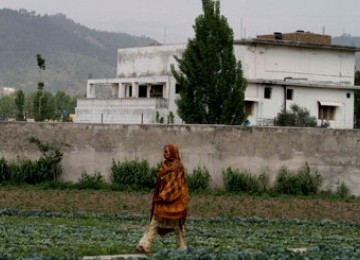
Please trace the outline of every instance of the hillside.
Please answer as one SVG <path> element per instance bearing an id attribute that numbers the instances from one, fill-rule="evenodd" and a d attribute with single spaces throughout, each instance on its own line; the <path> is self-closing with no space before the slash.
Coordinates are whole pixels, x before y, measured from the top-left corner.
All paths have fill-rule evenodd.
<path id="1" fill-rule="evenodd" d="M 122 48 L 145 46 L 158 43 L 154 40 L 146 37 L 138 37 L 123 33 L 115 33 L 93 30 L 74 22 L 62 14 L 52 15 L 41 15 L 23 10 L 16 11 L 8 9 L 0 9 L 0 86 L 17 88 L 29 92 L 36 90 L 38 75 L 36 59 L 36 54 L 40 53 L 46 61 L 46 69 L 41 78 L 45 83 L 45 89 L 50 91 L 63 90 L 70 94 L 83 94 L 86 90 L 86 81 L 89 76 L 98 78 L 115 77 L 116 70 L 117 49 Z"/>
<path id="2" fill-rule="evenodd" d="M 36 54 L 41 54 L 46 61 L 46 70 L 42 74 L 42 79 L 45 83 L 45 89 L 51 91 L 62 90 L 71 95 L 80 94 L 85 94 L 86 81 L 89 77 L 96 78 L 111 78 L 116 76 L 117 49 L 122 48 L 145 46 L 158 43 L 154 40 L 147 37 L 134 36 L 124 33 L 114 33 L 90 29 L 69 19 L 64 14 L 50 15 L 39 15 L 34 12 L 29 12 L 23 9 L 18 11 L 7 9 L 0 9 L 0 86 L 21 89 L 28 93 L 36 90 L 38 75 L 36 59 Z M 355 46 L 360 47 L 360 37 L 354 37 L 349 34 L 333 38 L 333 44 Z M 356 67 L 360 70 L 360 54 L 356 54 Z"/>

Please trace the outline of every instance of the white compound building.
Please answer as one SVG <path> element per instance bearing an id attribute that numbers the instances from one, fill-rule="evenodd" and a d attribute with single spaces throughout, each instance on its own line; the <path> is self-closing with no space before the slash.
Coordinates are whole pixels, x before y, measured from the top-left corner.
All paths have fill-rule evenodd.
<path id="1" fill-rule="evenodd" d="M 248 116 L 249 125 L 273 125 L 273 120 L 282 109 L 289 109 L 292 104 L 296 104 L 309 110 L 311 115 L 317 117 L 319 125 L 326 123 L 332 128 L 353 128 L 354 118 L 354 91 L 360 87 L 354 85 L 355 63 L 355 53 L 360 49 L 350 46 L 331 45 L 331 36 L 298 31 L 293 33 L 261 35 L 256 38 L 238 40 L 234 42 L 234 50 L 236 58 L 242 62 L 244 75 L 248 83 L 245 95 L 244 110 Z M 75 123 L 148 124 L 173 122 L 177 124 L 183 123 L 177 112 L 177 107 L 175 101 L 179 96 L 180 86 L 172 75 L 170 68 L 172 64 L 177 65 L 173 55 L 180 56 L 187 44 L 165 45 L 123 49 L 118 49 L 117 70 L 116 78 L 109 79 L 89 79 L 87 83 L 87 93 L 86 98 L 77 100 Z"/>

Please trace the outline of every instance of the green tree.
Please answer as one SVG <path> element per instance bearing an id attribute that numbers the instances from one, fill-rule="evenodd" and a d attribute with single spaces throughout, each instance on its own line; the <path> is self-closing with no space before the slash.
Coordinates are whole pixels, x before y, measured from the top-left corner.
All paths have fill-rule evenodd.
<path id="1" fill-rule="evenodd" d="M 274 125 L 281 126 L 289 126 L 308 127 L 316 127 L 317 125 L 317 121 L 316 117 L 310 115 L 310 113 L 307 109 L 296 104 L 292 104 L 290 107 L 290 111 L 286 111 L 282 110 L 278 114 L 274 121 Z"/>
<path id="2" fill-rule="evenodd" d="M 34 110 L 34 108 L 33 110 L 35 96 L 37 92 L 31 92 L 25 96 L 25 112 L 26 118 L 34 118 L 34 113 L 33 115 Z"/>
<path id="3" fill-rule="evenodd" d="M 45 68 L 45 59 L 42 58 L 40 54 L 37 54 L 36 56 L 38 68 L 40 73 L 42 71 L 40 70 L 45 70 L 46 66 Z M 41 82 L 41 77 L 40 80 Z"/>
<path id="4" fill-rule="evenodd" d="M 37 54 L 36 57 L 39 74 L 39 79 L 37 88 L 37 92 L 34 97 L 33 104 L 33 114 L 35 121 L 42 121 L 46 119 L 45 115 L 46 111 L 43 109 L 48 105 L 44 102 L 48 101 L 44 95 L 44 82 L 42 82 L 41 71 L 45 71 L 45 59 L 42 58 L 40 54 Z"/>
<path id="5" fill-rule="evenodd" d="M 21 90 L 17 90 L 15 95 L 16 95 L 15 99 L 16 111 L 16 120 L 19 121 L 24 121 L 25 119 L 25 95 L 23 91 Z"/>
<path id="6" fill-rule="evenodd" d="M 62 91 L 57 91 L 57 92 L 54 97 L 56 111 L 55 112 L 55 119 L 59 120 L 62 118 L 63 121 L 69 121 L 69 117 L 70 113 L 74 113 L 75 112 L 76 100 Z"/>
<path id="7" fill-rule="evenodd" d="M 35 94 L 34 96 L 33 105 L 33 112 L 34 120 L 37 121 L 42 121 L 46 118 L 43 115 L 43 111 L 42 107 L 44 104 L 43 96 L 43 92 L 42 90 L 38 90 Z"/>
<path id="8" fill-rule="evenodd" d="M 7 95 L 0 98 L 0 120 L 7 120 L 10 118 L 14 118 L 16 115 L 15 110 L 16 112 L 15 101 L 14 103 L 15 97 L 14 93 L 10 95 Z"/>
<path id="9" fill-rule="evenodd" d="M 58 91 L 54 97 L 50 92 L 42 91 L 42 102 L 44 105 L 44 113 L 46 114 L 43 119 L 52 119 L 59 120 L 61 117 L 61 113 L 64 109 L 70 112 L 70 113 L 74 113 L 76 104 L 77 96 L 71 97 L 62 91 Z M 39 110 L 32 108 L 39 105 L 36 103 L 40 97 L 36 96 L 39 95 L 39 90 L 28 94 L 25 99 L 25 108 L 26 114 L 28 118 L 35 118 L 33 111 L 37 112 Z"/>
<path id="10" fill-rule="evenodd" d="M 355 90 L 354 93 L 354 128 L 360 128 L 360 90 Z M 356 86 L 360 86 L 360 71 L 356 71 L 355 74 L 355 83 L 354 83 Z"/>
<path id="11" fill-rule="evenodd" d="M 216 0 L 202 0 L 203 14 L 197 17 L 194 24 L 195 38 L 189 40 L 186 48 L 180 57 L 174 57 L 178 63 L 178 69 L 173 64 L 171 68 L 172 73 L 180 85 L 180 97 L 177 101 L 178 111 L 179 116 L 187 123 L 222 124 L 241 124 L 245 118 L 243 111 L 243 104 L 246 81 L 243 76 L 241 61 L 237 62 L 234 54 L 233 43 L 233 31 L 229 26 L 226 18 L 220 14 L 220 1 Z"/>
<path id="12" fill-rule="evenodd" d="M 49 92 L 40 90 L 42 91 L 36 91 L 34 98 L 33 106 L 34 110 L 34 117 L 35 121 L 42 121 L 51 119 L 55 119 L 55 101 L 54 96 Z M 36 114 L 39 110 L 40 112 Z"/>

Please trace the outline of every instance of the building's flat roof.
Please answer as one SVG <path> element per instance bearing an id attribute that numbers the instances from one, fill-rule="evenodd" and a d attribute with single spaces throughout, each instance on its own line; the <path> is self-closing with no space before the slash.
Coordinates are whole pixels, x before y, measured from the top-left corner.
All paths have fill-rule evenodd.
<path id="1" fill-rule="evenodd" d="M 360 90 L 360 86 L 353 85 L 348 83 L 323 82 L 316 81 L 298 80 L 294 80 L 289 81 L 279 80 L 257 79 L 248 79 L 247 81 L 250 83 L 268 85 L 290 86 L 306 87 L 317 88 L 329 88 L 333 89 L 354 90 Z"/>
<path id="2" fill-rule="evenodd" d="M 324 44 L 320 44 L 301 42 L 295 41 L 279 40 L 271 39 L 251 38 L 253 39 L 248 39 L 234 40 L 234 45 L 270 45 L 279 46 L 296 47 L 309 48 L 322 49 L 339 50 L 353 52 L 360 52 L 360 48 L 352 46 L 332 45 Z"/>
<path id="3" fill-rule="evenodd" d="M 93 79 L 88 79 L 88 83 L 91 84 L 106 85 L 114 83 L 118 83 L 119 82 L 119 78 L 95 78 Z"/>

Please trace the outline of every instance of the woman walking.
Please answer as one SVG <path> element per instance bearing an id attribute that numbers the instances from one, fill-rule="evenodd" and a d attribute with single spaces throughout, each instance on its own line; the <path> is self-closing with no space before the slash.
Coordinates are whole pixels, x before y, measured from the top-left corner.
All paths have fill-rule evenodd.
<path id="1" fill-rule="evenodd" d="M 143 253 L 150 253 L 150 246 L 157 233 L 162 236 L 170 232 L 175 232 L 176 234 L 178 246 L 181 249 L 186 249 L 186 243 L 184 235 L 184 226 L 187 214 L 187 207 L 189 198 L 188 193 L 188 189 L 186 184 L 184 168 L 181 161 L 178 148 L 175 144 L 169 144 L 164 147 L 164 151 L 163 153 L 164 161 L 161 167 L 157 173 L 156 183 L 152 202 L 151 219 L 150 223 L 141 239 L 137 247 L 137 251 Z"/>

